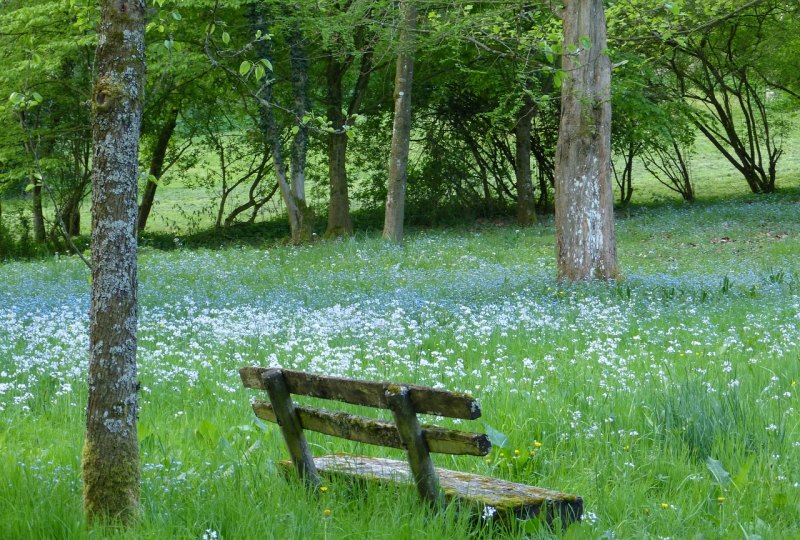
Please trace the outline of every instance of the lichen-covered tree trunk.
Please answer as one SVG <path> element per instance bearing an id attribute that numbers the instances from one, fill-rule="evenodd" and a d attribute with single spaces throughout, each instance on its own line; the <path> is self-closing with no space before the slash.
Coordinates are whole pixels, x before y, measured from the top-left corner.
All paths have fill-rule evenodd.
<path id="1" fill-rule="evenodd" d="M 564 38 L 563 55 L 562 108 L 556 158 L 556 174 L 555 199 L 558 278 L 570 280 L 613 279 L 618 275 L 613 208 L 613 195 L 610 162 L 611 151 L 610 144 L 611 112 L 610 96 L 611 64 L 607 54 L 605 18 L 602 0 L 566 0 L 563 15 Z"/>
<path id="2" fill-rule="evenodd" d="M 515 128 L 516 143 L 515 168 L 517 195 L 517 223 L 522 226 L 526 226 L 536 221 L 535 206 L 531 173 L 531 120 L 534 113 L 534 104 L 529 95 L 524 94 L 522 105 L 518 112 Z"/>
<path id="3" fill-rule="evenodd" d="M 166 156 L 170 141 L 177 126 L 177 121 L 179 113 L 179 109 L 176 105 L 169 109 L 167 118 L 165 123 L 161 128 L 150 162 L 149 173 L 140 205 L 138 210 L 137 229 L 139 233 L 144 232 L 153 205 L 158 183 L 162 175 Z"/>
<path id="4" fill-rule="evenodd" d="M 82 463 L 85 511 L 89 520 L 112 520 L 128 524 L 138 514 L 140 486 L 139 451 L 137 434 L 138 390 L 136 359 L 137 299 L 136 242 L 138 145 L 141 122 L 145 69 L 144 40 L 145 0 L 103 0 L 96 58 L 97 71 L 92 100 L 93 109 L 92 294 L 90 313 L 90 354 L 86 432 Z"/>
<path id="5" fill-rule="evenodd" d="M 413 82 L 413 60 L 417 14 L 417 9 L 411 0 L 401 0 L 400 4 L 402 16 L 399 45 L 400 49 L 397 57 L 394 96 L 395 109 L 390 157 L 388 187 L 383 234 L 383 238 L 392 242 L 401 243 L 403 238 L 405 199 L 411 126 L 411 93 Z"/>

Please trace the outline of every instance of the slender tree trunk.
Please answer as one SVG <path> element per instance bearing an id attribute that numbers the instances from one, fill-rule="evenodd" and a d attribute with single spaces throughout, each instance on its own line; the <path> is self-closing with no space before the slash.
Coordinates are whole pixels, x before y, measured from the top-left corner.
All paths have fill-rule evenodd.
<path id="1" fill-rule="evenodd" d="M 394 97 L 395 109 L 390 157 L 388 187 L 383 238 L 399 244 L 403 239 L 404 213 L 411 125 L 411 94 L 413 79 L 413 60 L 417 14 L 417 10 L 412 0 L 401 0 L 402 22 L 400 37 L 400 50 L 397 58 Z"/>
<path id="2" fill-rule="evenodd" d="M 309 242 L 312 238 L 314 217 L 312 208 L 308 206 L 305 189 L 307 152 L 308 144 L 308 129 L 303 119 L 309 109 L 308 88 L 308 70 L 309 62 L 304 38 L 299 27 L 293 27 L 290 32 L 289 41 L 291 74 L 294 97 L 294 112 L 297 131 L 294 136 L 291 149 L 291 184 L 292 192 L 300 217 L 300 228 L 296 242 Z"/>
<path id="3" fill-rule="evenodd" d="M 153 205 L 154 199 L 158 185 L 158 181 L 161 177 L 168 147 L 177 125 L 177 121 L 179 112 L 178 106 L 169 109 L 166 123 L 162 126 L 151 158 L 149 170 L 149 175 L 138 211 L 137 227 L 139 233 L 144 231 Z M 157 181 L 152 181 L 153 177 Z"/>
<path id="4" fill-rule="evenodd" d="M 531 120 L 534 113 L 534 103 L 526 93 L 523 97 L 523 103 L 518 113 L 515 127 L 516 143 L 515 168 L 517 195 L 517 223 L 522 226 L 527 226 L 536 221 L 535 206 L 531 173 Z"/>
<path id="5" fill-rule="evenodd" d="M 613 279 L 618 276 L 614 225 L 610 138 L 611 116 L 610 91 L 611 68 L 606 49 L 605 17 L 602 0 L 566 0 L 563 14 L 564 40 L 561 120 L 556 156 L 556 232 L 558 277 L 566 280 Z"/>
<path id="6" fill-rule="evenodd" d="M 130 523 L 139 513 L 140 474 L 137 431 L 138 391 L 136 358 L 137 298 L 136 236 L 138 156 L 145 74 L 144 38 L 145 0 L 103 0 L 95 67 L 97 71 L 93 94 L 93 102 L 92 291 L 90 314 L 90 353 L 86 433 L 82 462 L 85 513 L 90 521 L 110 519 Z"/>
<path id="7" fill-rule="evenodd" d="M 40 244 L 46 241 L 46 235 L 43 212 L 42 197 L 42 187 L 41 182 L 32 177 L 30 180 L 33 185 L 32 196 L 32 223 L 34 234 L 34 240 Z M 30 136 L 24 144 L 25 149 L 33 160 L 35 165 L 38 164 L 36 147 L 31 136 Z M 19 122 L 23 132 L 31 129 L 26 112 L 22 111 L 19 115 Z"/>
<path id="8" fill-rule="evenodd" d="M 46 235 L 43 212 L 42 195 L 42 184 L 37 180 L 32 191 L 33 196 L 32 201 L 32 220 L 35 242 L 42 243 L 46 241 Z"/>
<path id="9" fill-rule="evenodd" d="M 272 107 L 273 99 L 272 85 L 274 76 L 271 70 L 267 70 L 267 75 L 258 93 L 259 103 L 259 127 L 266 143 L 272 154 L 276 177 L 287 212 L 291 234 L 291 240 L 294 244 L 305 242 L 302 210 L 298 205 L 293 192 L 287 172 L 279 129 Z M 250 4 L 249 14 L 251 26 L 254 32 L 259 31 L 266 35 L 269 29 L 266 24 L 263 4 L 259 3 Z M 256 42 L 255 49 L 258 56 L 271 62 L 273 58 L 271 52 L 270 41 L 263 39 Z"/>

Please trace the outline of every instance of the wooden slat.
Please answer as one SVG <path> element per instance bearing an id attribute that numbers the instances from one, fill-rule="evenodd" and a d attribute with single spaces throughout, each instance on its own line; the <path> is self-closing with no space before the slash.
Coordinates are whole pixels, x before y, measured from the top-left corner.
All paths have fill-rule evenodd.
<path id="1" fill-rule="evenodd" d="M 300 419 L 303 429 L 317 432 L 354 441 L 380 446 L 402 449 L 404 448 L 395 424 L 363 416 L 309 407 L 295 405 L 295 410 Z M 430 451 L 434 453 L 483 456 L 491 451 L 491 444 L 485 434 L 464 432 L 437 427 L 422 425 L 423 435 Z M 259 418 L 275 423 L 276 419 L 271 403 L 257 399 L 253 404 L 254 413 Z"/>
<path id="2" fill-rule="evenodd" d="M 583 511 L 583 499 L 579 496 L 469 473 L 464 473 L 441 468 L 435 468 L 446 499 L 463 501 L 483 515 L 492 515 L 491 507 L 496 511 L 495 517 L 502 519 L 516 518 L 527 519 L 537 516 L 544 510 L 546 520 L 550 525 L 558 518 L 563 526 L 580 519 Z M 413 479 L 407 462 L 365 456 L 343 455 L 328 455 L 315 458 L 317 470 L 325 476 L 347 476 L 369 481 L 411 483 Z"/>
<path id="3" fill-rule="evenodd" d="M 389 408 L 385 395 L 386 388 L 394 383 L 375 382 L 336 377 L 329 377 L 292 370 L 282 370 L 287 386 L 292 394 L 308 396 L 385 409 Z M 480 417 L 481 412 L 477 400 L 468 394 L 453 392 L 413 385 L 408 385 L 411 399 L 416 413 L 430 414 L 454 418 L 475 419 Z M 246 387 L 265 390 L 262 377 L 264 373 L 273 368 L 246 367 L 239 370 L 243 383 Z"/>

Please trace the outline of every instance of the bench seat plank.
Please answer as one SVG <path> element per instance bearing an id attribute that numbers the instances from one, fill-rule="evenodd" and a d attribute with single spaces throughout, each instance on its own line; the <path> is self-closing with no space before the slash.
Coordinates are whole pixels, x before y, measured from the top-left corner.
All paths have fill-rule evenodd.
<path id="1" fill-rule="evenodd" d="M 395 424 L 363 416 L 305 406 L 295 404 L 294 408 L 304 429 L 367 444 L 403 449 L 404 447 Z M 484 456 L 490 451 L 491 445 L 486 434 L 465 432 L 432 426 L 422 425 L 423 435 L 430 452 L 446 454 Z M 278 423 L 271 403 L 262 400 L 254 400 L 253 411 L 257 417 L 270 422 Z"/>
<path id="2" fill-rule="evenodd" d="M 482 512 L 488 507 L 494 508 L 501 519 L 513 517 L 527 519 L 537 516 L 544 508 L 546 512 L 545 520 L 551 525 L 558 516 L 563 526 L 580 519 L 583 508 L 582 498 L 578 496 L 474 474 L 459 472 L 441 468 L 436 468 L 440 484 L 447 500 L 458 500 L 464 502 Z M 382 482 L 413 483 L 413 479 L 407 462 L 381 458 L 344 454 L 322 456 L 315 458 L 316 469 L 322 474 L 329 476 L 344 476 Z M 281 462 L 290 467 L 292 462 Z"/>
<path id="3" fill-rule="evenodd" d="M 308 396 L 385 409 L 390 409 L 385 395 L 386 388 L 394 383 L 366 381 L 339 377 L 329 377 L 294 370 L 282 369 L 284 378 L 291 394 Z M 477 400 L 468 394 L 407 384 L 415 412 L 454 418 L 471 419 L 479 419 L 481 412 Z M 263 381 L 263 374 L 277 368 L 244 367 L 239 370 L 244 386 L 255 389 L 267 390 Z"/>

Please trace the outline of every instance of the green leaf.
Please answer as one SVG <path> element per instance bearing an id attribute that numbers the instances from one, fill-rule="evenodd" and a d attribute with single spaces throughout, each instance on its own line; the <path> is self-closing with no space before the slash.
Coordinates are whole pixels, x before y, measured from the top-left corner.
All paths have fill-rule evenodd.
<path id="1" fill-rule="evenodd" d="M 222 39 L 223 43 L 228 44 L 230 41 L 230 36 L 228 32 L 223 32 L 222 35 Z"/>
<path id="2" fill-rule="evenodd" d="M 29 192 L 35 188 L 36 186 L 36 184 L 31 183 L 27 185 L 26 186 L 24 189 L 25 192 Z"/>
<path id="3" fill-rule="evenodd" d="M 740 489 L 744 487 L 748 483 L 749 479 L 749 473 L 755 461 L 755 456 L 750 456 L 746 462 L 741 466 L 739 470 L 736 474 L 732 479 L 735 486 Z"/>
<path id="4" fill-rule="evenodd" d="M 543 51 L 546 59 L 548 63 L 553 63 L 554 61 L 554 54 L 553 50 L 550 46 L 549 44 L 545 44 Z"/>
<path id="5" fill-rule="evenodd" d="M 252 66 L 251 62 L 245 60 L 240 64 L 239 71 L 240 75 L 244 76 L 248 75 L 252 67 Z"/>
<path id="6" fill-rule="evenodd" d="M 261 80 L 265 77 L 266 73 L 266 71 L 262 64 L 257 64 L 255 68 L 255 77 L 256 81 L 260 81 Z"/>
<path id="7" fill-rule="evenodd" d="M 178 12 L 174 11 L 176 12 L 172 12 L 172 16 L 174 20 L 178 21 L 182 20 L 182 16 Z"/>
<path id="8" fill-rule="evenodd" d="M 265 68 L 271 71 L 273 70 L 273 66 L 269 60 L 265 58 L 263 58 L 259 61 L 265 66 Z"/>
<path id="9" fill-rule="evenodd" d="M 553 80 L 554 86 L 557 89 L 561 88 L 562 83 L 564 75 L 564 72 L 561 70 L 556 70 L 553 76 Z"/>
<path id="10" fill-rule="evenodd" d="M 590 49 L 592 45 L 592 43 L 588 36 L 582 36 L 579 38 L 579 42 L 581 46 L 581 48 L 586 49 Z"/>
<path id="11" fill-rule="evenodd" d="M 710 457 L 707 457 L 706 462 L 707 467 L 715 478 L 718 484 L 724 488 L 730 484 L 731 480 L 730 474 L 725 470 L 720 461 L 714 459 Z"/>
<path id="12" fill-rule="evenodd" d="M 491 426 L 487 424 L 484 424 L 485 429 L 488 437 L 493 446 L 497 446 L 504 449 L 509 449 L 509 443 L 507 435 L 495 429 Z"/>

